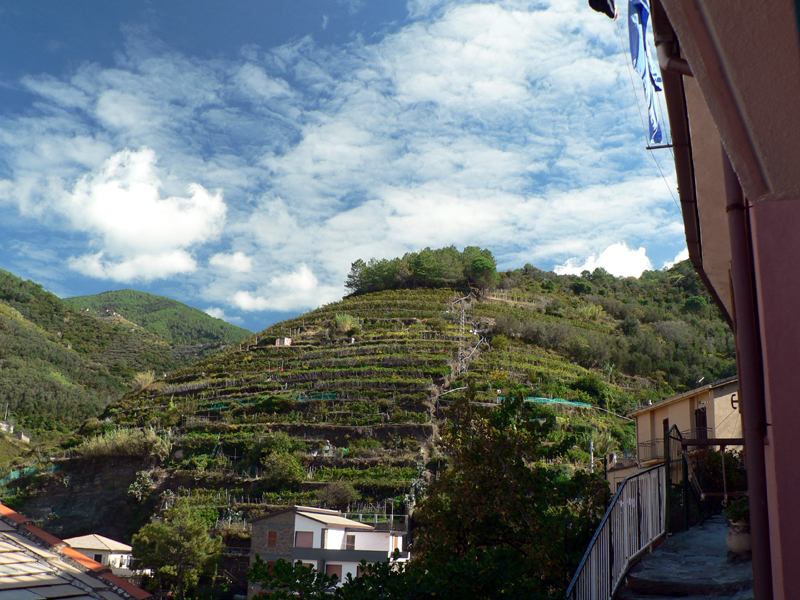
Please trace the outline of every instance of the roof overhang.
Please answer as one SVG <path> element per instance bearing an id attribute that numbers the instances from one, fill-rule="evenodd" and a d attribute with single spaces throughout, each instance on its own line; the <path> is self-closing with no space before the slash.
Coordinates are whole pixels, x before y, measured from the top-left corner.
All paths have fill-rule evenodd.
<path id="1" fill-rule="evenodd" d="M 653 28 L 657 43 L 678 41 L 674 48 L 689 64 L 693 77 L 662 71 L 673 139 L 678 185 L 690 259 L 728 321 L 732 325 L 733 315 L 729 276 L 731 247 L 727 220 L 725 186 L 723 172 L 723 146 L 730 159 L 747 198 L 753 202 L 800 199 L 800 173 L 792 150 L 800 137 L 800 121 L 797 117 L 796 99 L 800 93 L 800 48 L 794 2 L 785 0 L 763 3 L 738 3 L 734 8 L 728 3 L 705 0 L 653 0 Z"/>

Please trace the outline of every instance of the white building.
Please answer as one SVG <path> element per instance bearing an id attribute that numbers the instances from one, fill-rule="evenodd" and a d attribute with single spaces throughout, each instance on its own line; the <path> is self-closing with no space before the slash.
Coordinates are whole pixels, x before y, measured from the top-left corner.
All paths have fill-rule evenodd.
<path id="1" fill-rule="evenodd" d="M 130 570 L 132 555 L 132 550 L 131 546 L 97 534 L 91 534 L 63 540 L 72 548 L 99 563 L 114 570 L 119 569 Z"/>
<path id="2" fill-rule="evenodd" d="M 308 507 L 297 506 L 252 519 L 251 566 L 257 555 L 267 564 L 271 564 L 282 558 L 288 562 L 294 563 L 301 561 L 328 575 L 336 575 L 341 583 L 349 574 L 353 577 L 360 576 L 360 562 L 364 560 L 369 563 L 386 561 L 397 549 L 401 554 L 400 560 L 407 560 L 408 554 L 404 553 L 403 534 L 393 530 L 378 530 L 374 526 L 345 518 L 338 511 Z M 248 590 L 248 599 L 259 590 L 252 584 Z"/>

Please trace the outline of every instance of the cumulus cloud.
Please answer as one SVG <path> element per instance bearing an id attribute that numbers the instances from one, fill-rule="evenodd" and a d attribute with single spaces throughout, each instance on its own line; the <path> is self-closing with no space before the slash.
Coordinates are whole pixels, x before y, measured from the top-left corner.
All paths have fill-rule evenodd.
<path id="1" fill-rule="evenodd" d="M 244 321 L 240 317 L 227 315 L 224 309 L 217 307 L 210 307 L 206 308 L 204 312 L 210 316 L 232 323 L 240 324 Z"/>
<path id="2" fill-rule="evenodd" d="M 236 252 L 232 254 L 217 253 L 209 259 L 209 263 L 213 266 L 219 267 L 230 272 L 241 273 L 247 273 L 252 271 L 253 267 L 253 260 L 242 252 Z"/>
<path id="3" fill-rule="evenodd" d="M 591 255 L 581 263 L 579 259 L 575 258 L 568 259 L 564 264 L 555 267 L 554 271 L 559 274 L 571 274 L 576 275 L 586 271 L 592 271 L 601 267 L 613 275 L 623 277 L 638 277 L 646 270 L 652 270 L 653 266 L 646 254 L 646 250 L 643 246 L 636 250 L 628 247 L 625 242 L 613 244 L 604 250 L 599 256 Z"/>
<path id="4" fill-rule="evenodd" d="M 530 263 L 546 268 L 559 263 L 563 269 L 626 264 L 624 274 L 651 267 L 643 249 L 633 251 L 618 240 L 649 248 L 682 240 L 682 223 L 663 180 L 648 156 L 615 26 L 585 7 L 585 0 L 504 0 L 494 3 L 441 0 L 408 0 L 409 19 L 383 34 L 320 47 L 309 36 L 275 48 L 246 47 L 234 58 L 203 59 L 179 54 L 145 32 L 130 30 L 127 48 L 113 69 L 86 63 L 65 77 L 27 77 L 23 83 L 39 102 L 26 116 L 0 115 L 0 204 L 75 237 L 70 267 L 90 276 L 120 281 L 149 280 L 189 273 L 205 304 L 234 311 L 287 311 L 311 308 L 341 296 L 343 281 L 352 260 L 391 257 L 426 246 L 477 245 L 491 248 L 503 269 Z M 605 255 L 615 246 L 624 248 L 617 258 Z M 667 178 L 674 185 L 671 165 L 664 165 Z"/>
<path id="5" fill-rule="evenodd" d="M 150 281 L 169 277 L 174 275 L 194 272 L 197 267 L 196 261 L 186 252 L 182 250 L 174 250 L 158 254 L 140 254 L 128 259 L 108 259 L 104 252 L 83 255 L 69 259 L 68 263 L 71 268 L 87 276 L 121 282 L 130 282 L 138 280 Z"/>
<path id="6" fill-rule="evenodd" d="M 679 252 L 672 261 L 665 261 L 662 269 L 669 269 L 678 263 L 688 259 L 689 257 L 688 248 L 685 248 Z"/>
<path id="7" fill-rule="evenodd" d="M 233 305 L 244 311 L 286 311 L 310 308 L 314 308 L 320 304 L 334 300 L 341 297 L 343 287 L 327 286 L 321 285 L 318 279 L 307 265 L 301 264 L 297 270 L 272 277 L 267 285 L 260 288 L 254 293 L 247 291 L 237 291 L 231 299 Z"/>

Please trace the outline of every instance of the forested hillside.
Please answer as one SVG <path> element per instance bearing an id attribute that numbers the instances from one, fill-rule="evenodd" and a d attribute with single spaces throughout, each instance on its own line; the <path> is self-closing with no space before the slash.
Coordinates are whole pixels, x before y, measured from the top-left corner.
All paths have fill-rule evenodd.
<path id="1" fill-rule="evenodd" d="M 202 322 L 189 307 L 183 312 L 170 304 L 171 313 L 160 317 L 159 323 L 187 321 L 183 336 L 184 346 L 164 339 L 150 330 L 123 318 L 103 318 L 74 309 L 64 301 L 32 281 L 26 281 L 0 269 L 0 399 L 8 405 L 10 416 L 24 426 L 38 430 L 59 428 L 71 430 L 89 416 L 96 416 L 109 401 L 117 399 L 137 384 L 134 380 L 139 373 L 161 373 L 183 366 L 203 353 L 223 345 L 225 328 L 220 326 L 217 320 L 201 313 L 210 324 L 204 330 Z M 245 331 L 230 325 L 231 331 Z M 175 325 L 173 329 L 178 332 L 181 326 Z"/>
<path id="2" fill-rule="evenodd" d="M 736 373 L 732 337 L 688 262 L 634 279 L 616 278 L 600 270 L 580 276 L 560 276 L 531 267 L 499 273 L 488 250 L 427 250 L 392 261 L 357 261 L 348 279 L 351 296 L 278 324 L 214 355 L 178 369 L 109 405 L 98 420 L 89 419 L 71 442 L 74 456 L 19 503 L 40 511 L 61 501 L 50 525 L 65 536 L 104 526 L 106 534 L 132 534 L 169 498 L 187 510 L 236 523 L 291 503 L 357 508 L 371 520 L 412 526 L 424 573 L 450 573 L 459 580 L 479 568 L 488 590 L 508 564 L 515 566 L 508 593 L 557 595 L 580 557 L 604 503 L 602 477 L 588 473 L 590 443 L 599 457 L 613 450 L 636 450 L 632 424 L 616 416 L 645 403 Z M 131 460 L 137 467 L 126 475 L 128 497 L 103 499 L 131 506 L 118 517 L 91 522 L 95 499 L 82 497 L 81 514 L 61 500 L 67 476 L 75 484 L 92 475 L 91 466 L 98 457 Z M 393 272 L 376 285 L 374 275 L 389 265 Z M 499 486 L 497 469 L 509 470 Z"/>
<path id="3" fill-rule="evenodd" d="M 202 343 L 220 343 L 231 344 L 236 343 L 252 332 L 211 316 L 200 310 L 188 306 L 170 298 L 128 289 L 129 290 L 111 291 L 96 295 L 67 298 L 63 302 L 75 309 L 88 309 L 89 314 L 103 316 L 108 311 L 115 312 L 175 345 L 182 345 Z"/>

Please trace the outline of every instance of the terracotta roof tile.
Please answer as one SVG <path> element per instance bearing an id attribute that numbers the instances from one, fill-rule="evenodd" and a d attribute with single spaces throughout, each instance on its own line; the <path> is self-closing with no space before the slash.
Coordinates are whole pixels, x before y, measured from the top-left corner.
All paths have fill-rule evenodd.
<path id="1" fill-rule="evenodd" d="M 106 573 L 101 575 L 102 578 L 125 591 L 136 598 L 143 600 L 152 597 L 152 594 L 132 584 L 126 580 L 110 573 Z"/>
<path id="2" fill-rule="evenodd" d="M 24 528 L 34 535 L 51 546 L 56 547 L 61 546 L 65 544 L 61 539 L 56 537 L 33 525 L 26 525 Z"/>
<path id="3" fill-rule="evenodd" d="M 19 524 L 24 524 L 34 522 L 32 520 L 22 515 L 8 507 L 4 505 L 0 504 L 0 515 L 9 519 Z"/>
<path id="4" fill-rule="evenodd" d="M 96 573 L 108 569 L 100 563 L 73 549 L 74 548 L 65 547 L 60 550 L 62 554 L 63 554 L 71 558 L 86 568 Z"/>

